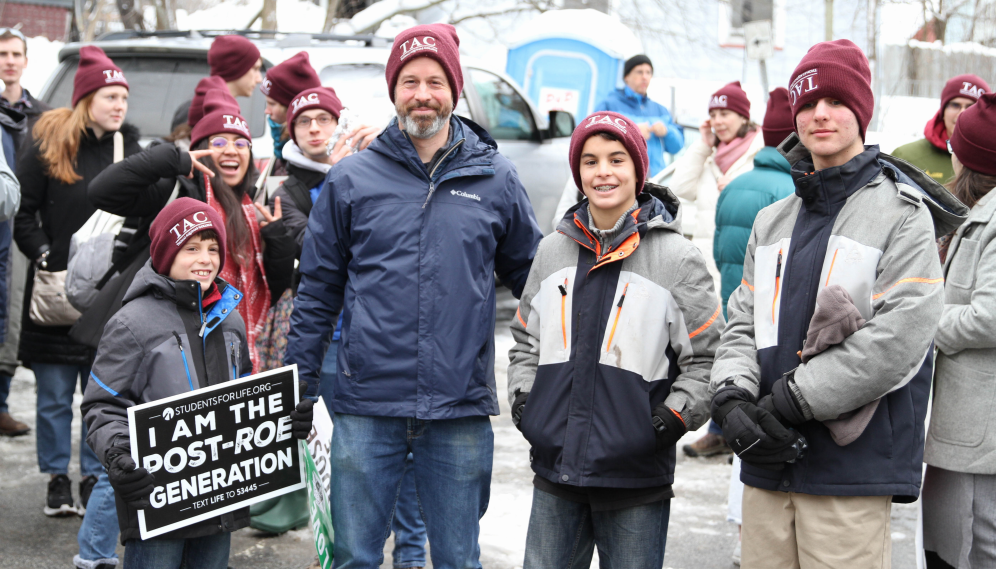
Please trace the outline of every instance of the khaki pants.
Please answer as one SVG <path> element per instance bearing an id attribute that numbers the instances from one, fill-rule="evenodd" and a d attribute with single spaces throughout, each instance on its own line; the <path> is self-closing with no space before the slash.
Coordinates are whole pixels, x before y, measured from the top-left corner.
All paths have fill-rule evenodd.
<path id="1" fill-rule="evenodd" d="M 891 569 L 891 496 L 854 497 L 846 496 L 819 496 L 763 490 L 747 485 L 743 492 L 742 569 Z"/>

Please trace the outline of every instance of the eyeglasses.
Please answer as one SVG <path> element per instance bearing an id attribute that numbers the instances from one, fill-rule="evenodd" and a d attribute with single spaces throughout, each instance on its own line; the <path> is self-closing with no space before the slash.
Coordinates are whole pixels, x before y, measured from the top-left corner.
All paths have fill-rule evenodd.
<path id="1" fill-rule="evenodd" d="M 211 139 L 209 143 L 211 148 L 221 150 L 227 148 L 230 143 L 233 143 L 237 150 L 241 151 L 250 149 L 252 145 L 250 141 L 243 138 L 238 138 L 233 141 L 220 136 Z"/>
<path id="2" fill-rule="evenodd" d="M 0 36 L 8 33 L 20 39 L 26 43 L 26 38 L 22 32 L 17 29 L 13 28 L 0 28 Z"/>
<path id="3" fill-rule="evenodd" d="M 312 121 L 316 121 L 322 127 L 331 125 L 333 119 L 330 115 L 324 114 L 315 118 L 311 118 L 303 116 L 295 119 L 294 123 L 296 127 L 310 127 Z"/>

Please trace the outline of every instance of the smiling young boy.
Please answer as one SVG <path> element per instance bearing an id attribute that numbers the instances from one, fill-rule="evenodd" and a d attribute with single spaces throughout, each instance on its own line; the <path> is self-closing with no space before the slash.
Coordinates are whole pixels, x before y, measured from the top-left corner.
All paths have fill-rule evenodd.
<path id="1" fill-rule="evenodd" d="M 743 500 L 742 567 L 748 569 L 775 567 L 891 568 L 890 503 L 913 502 L 920 492 L 925 417 L 931 380 L 931 345 L 944 304 L 943 279 L 934 240 L 958 226 L 968 210 L 935 181 L 907 163 L 888 156 L 862 142 L 874 107 L 868 62 L 861 50 L 847 39 L 814 45 L 793 73 L 789 91 L 796 134 L 780 145 L 791 167 L 796 193 L 762 210 L 756 218 L 746 252 L 742 285 L 733 292 L 728 305 L 728 322 L 712 373 L 712 415 L 742 462 Z M 844 286 L 865 323 L 859 330 L 802 363 L 800 350 L 810 346 L 810 327 L 819 291 L 831 285 Z M 878 406 L 855 440 L 840 446 L 824 423 L 876 401 Z M 800 434 L 809 446 L 800 456 Z"/>
<path id="2" fill-rule="evenodd" d="M 151 260 L 139 271 L 124 298 L 124 305 L 106 325 L 97 352 L 82 408 L 89 430 L 87 441 L 108 471 L 109 482 L 115 491 L 121 541 L 125 546 L 125 566 L 175 568 L 191 566 L 211 569 L 227 567 L 231 532 L 249 525 L 249 507 L 188 526 L 145 541 L 141 540 L 136 510 L 148 507 L 154 479 L 145 468 L 137 468 L 131 456 L 127 408 L 220 383 L 252 373 L 244 321 L 236 309 L 244 295 L 218 277 L 226 261 L 226 236 L 224 222 L 212 206 L 185 196 L 164 207 L 149 229 L 151 240 Z M 305 400 L 292 415 L 295 436 L 302 439 L 310 428 L 310 400 Z"/>
<path id="3" fill-rule="evenodd" d="M 511 328 L 517 345 L 510 351 L 509 392 L 514 422 L 531 444 L 531 466 L 536 474 L 524 568 L 589 566 L 594 546 L 617 569 L 663 567 L 677 440 L 688 430 L 697 428 L 707 419 L 708 379 L 723 324 L 719 301 L 700 252 L 681 234 L 679 201 L 668 189 L 647 183 L 648 149 L 636 123 L 613 112 L 598 112 L 581 121 L 571 139 L 570 158 L 574 181 L 587 198 L 567 212 L 554 234 L 542 239 Z"/>

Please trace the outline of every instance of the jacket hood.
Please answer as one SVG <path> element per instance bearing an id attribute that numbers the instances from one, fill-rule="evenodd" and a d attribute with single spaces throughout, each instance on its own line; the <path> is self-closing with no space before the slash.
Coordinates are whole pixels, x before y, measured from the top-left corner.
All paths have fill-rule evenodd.
<path id="1" fill-rule="evenodd" d="M 783 157 L 775 147 L 764 147 L 754 156 L 754 164 L 756 168 L 765 168 L 784 172 L 788 174 L 791 170 L 791 166 L 784 156 Z"/>
<path id="2" fill-rule="evenodd" d="M 940 237 L 953 231 L 962 224 L 968 215 L 969 209 L 956 198 L 942 185 L 908 162 L 880 152 L 877 157 L 884 174 L 898 186 L 899 198 L 915 204 L 924 203 L 931 214 L 934 224 L 936 237 Z M 790 164 L 794 165 L 803 160 L 811 160 L 811 154 L 801 142 L 797 133 L 792 133 L 777 149 Z M 877 145 L 866 147 L 878 149 Z"/>
<path id="3" fill-rule="evenodd" d="M 638 212 L 635 223 L 638 230 L 662 229 L 672 231 L 681 235 L 681 220 L 682 208 L 679 200 L 668 187 L 647 182 L 644 187 L 644 191 L 637 196 Z M 560 233 L 576 238 L 576 234 L 579 230 L 577 223 L 580 222 L 586 229 L 588 225 L 588 199 L 584 198 L 568 210 L 556 229 Z M 623 236 L 629 232 L 623 229 L 619 234 Z"/>
<path id="4" fill-rule="evenodd" d="M 483 167 L 481 174 L 494 175 L 493 165 L 497 149 L 497 144 L 487 131 L 469 119 L 452 115 L 449 123 L 451 131 L 450 142 L 446 148 L 457 148 L 442 160 L 434 170 L 436 179 L 443 177 L 450 171 L 467 167 Z M 414 171 L 421 161 L 407 134 L 398 127 L 398 120 L 396 116 L 369 146 L 367 150 L 372 150 L 406 166 Z M 418 168 L 419 175 L 424 175 L 424 169 Z"/>

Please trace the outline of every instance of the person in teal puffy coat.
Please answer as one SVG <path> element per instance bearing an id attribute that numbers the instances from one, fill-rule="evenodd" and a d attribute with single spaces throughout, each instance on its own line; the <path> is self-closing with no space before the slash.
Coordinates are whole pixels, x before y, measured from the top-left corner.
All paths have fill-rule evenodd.
<path id="1" fill-rule="evenodd" d="M 713 255 L 721 276 L 721 294 L 723 314 L 726 318 L 727 300 L 742 281 L 744 258 L 756 215 L 764 208 L 794 192 L 794 185 L 790 172 L 790 164 L 775 148 L 793 131 L 792 116 L 787 89 L 780 87 L 770 93 L 762 129 L 765 145 L 754 157 L 754 169 L 739 176 L 729 183 L 721 193 L 717 203 L 715 223 L 716 227 L 713 245 Z"/>

